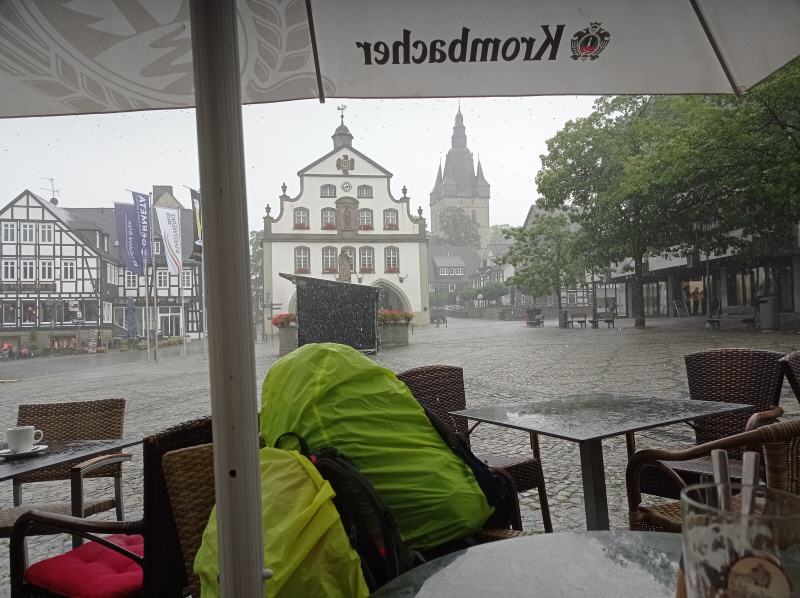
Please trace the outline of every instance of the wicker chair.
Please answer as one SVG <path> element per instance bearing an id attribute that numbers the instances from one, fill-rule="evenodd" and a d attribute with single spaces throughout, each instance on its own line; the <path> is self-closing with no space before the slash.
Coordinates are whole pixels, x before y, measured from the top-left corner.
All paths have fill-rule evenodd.
<path id="1" fill-rule="evenodd" d="M 450 412 L 466 409 L 465 389 L 462 368 L 450 366 L 425 366 L 397 373 L 397 378 L 407 385 L 418 402 L 446 422 L 458 433 L 468 440 L 471 431 L 465 418 L 450 415 Z M 539 449 L 538 436 L 531 434 L 530 439 L 533 457 L 512 457 L 488 454 L 476 455 L 491 467 L 503 469 L 513 480 L 517 491 L 521 492 L 537 488 L 540 502 L 543 526 L 546 533 L 552 533 L 552 525 Z"/>
<path id="2" fill-rule="evenodd" d="M 24 582 L 26 566 L 25 551 L 25 538 L 31 530 L 46 529 L 54 533 L 76 534 L 91 540 L 98 541 L 96 534 L 139 534 L 144 537 L 145 557 L 137 557 L 120 549 L 114 549 L 143 566 L 142 596 L 157 596 L 167 598 L 186 596 L 188 592 L 181 551 L 162 467 L 162 458 L 166 453 L 183 448 L 210 443 L 212 439 L 211 418 L 207 417 L 177 425 L 143 440 L 143 516 L 142 520 L 117 522 L 94 521 L 37 511 L 26 513 L 20 517 L 12 532 L 10 551 L 11 579 L 11 594 L 13 598 L 34 596 L 51 598 L 61 596 Z"/>
<path id="3" fill-rule="evenodd" d="M 786 355 L 779 360 L 784 372 L 785 376 L 789 383 L 797 399 L 800 403 L 800 351 L 795 351 Z"/>
<path id="4" fill-rule="evenodd" d="M 677 533 L 681 531 L 681 501 L 675 501 L 655 506 L 641 507 L 642 493 L 640 486 L 641 473 L 649 468 L 658 468 L 668 476 L 678 490 L 687 485 L 677 472 L 669 468 L 665 462 L 682 462 L 686 460 L 709 455 L 714 448 L 738 452 L 750 445 L 763 445 L 767 486 L 800 495 L 800 418 L 766 426 L 680 451 L 642 450 L 636 452 L 629 460 L 626 471 L 630 529 L 636 531 L 660 531 Z"/>
<path id="5" fill-rule="evenodd" d="M 118 439 L 123 437 L 126 399 L 117 398 L 79 402 L 19 405 L 17 426 L 32 425 L 44 432 L 43 442 L 55 440 L 79 440 Z M 42 471 L 16 476 L 13 480 L 13 508 L 0 510 L 0 537 L 9 537 L 13 526 L 19 515 L 30 510 L 38 510 L 67 515 L 72 515 L 72 505 L 70 501 L 59 502 L 22 504 L 22 484 L 48 481 L 71 480 L 71 469 L 79 463 L 77 461 L 54 466 Z M 124 456 L 114 453 L 103 458 L 106 464 L 99 466 L 97 461 L 87 462 L 79 477 L 80 483 L 85 478 L 114 478 L 115 496 L 92 500 L 84 500 L 84 517 L 116 508 L 117 519 L 121 521 L 124 517 L 121 478 L 121 461 L 131 460 L 129 455 Z"/>
<path id="6" fill-rule="evenodd" d="M 753 405 L 752 410 L 703 418 L 691 424 L 695 431 L 697 446 L 775 422 L 784 412 L 778 405 L 783 383 L 783 372 L 779 360 L 783 357 L 782 353 L 755 349 L 724 348 L 706 350 L 685 355 L 685 360 L 690 398 L 694 400 L 712 401 Z M 673 481 L 660 468 L 650 468 L 642 473 L 641 492 L 673 499 L 680 498 Z M 702 475 L 712 474 L 710 456 L 680 462 L 671 463 L 670 468 L 678 472 L 687 484 L 698 483 Z M 735 448 L 729 454 L 732 481 L 741 480 L 741 462 L 742 448 Z"/>

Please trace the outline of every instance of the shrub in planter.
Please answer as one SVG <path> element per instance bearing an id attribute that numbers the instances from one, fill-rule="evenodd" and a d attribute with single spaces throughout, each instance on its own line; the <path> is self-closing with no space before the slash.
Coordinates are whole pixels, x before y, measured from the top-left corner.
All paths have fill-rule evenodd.
<path id="1" fill-rule="evenodd" d="M 386 268 L 385 272 L 388 273 L 397 273 L 399 272 L 399 268 L 395 267 L 388 267 L 390 268 Z"/>
<path id="2" fill-rule="evenodd" d="M 286 314 L 280 314 L 272 318 L 272 325 L 278 328 L 288 328 L 291 324 L 295 324 L 297 322 L 296 313 L 288 313 Z"/>
<path id="3" fill-rule="evenodd" d="M 401 323 L 406 324 L 412 320 L 414 316 L 413 313 L 405 311 L 385 311 L 378 314 L 378 319 L 380 323 L 389 324 L 394 324 Z"/>

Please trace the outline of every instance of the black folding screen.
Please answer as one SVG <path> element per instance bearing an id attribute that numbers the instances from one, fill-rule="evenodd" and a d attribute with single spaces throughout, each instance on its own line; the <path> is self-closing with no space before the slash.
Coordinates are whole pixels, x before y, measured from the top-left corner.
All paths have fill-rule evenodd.
<path id="1" fill-rule="evenodd" d="M 377 352 L 377 305 L 380 288 L 308 277 L 280 274 L 294 282 L 297 288 L 297 299 L 298 347 L 309 343 L 332 342 L 347 345 L 366 353 Z"/>

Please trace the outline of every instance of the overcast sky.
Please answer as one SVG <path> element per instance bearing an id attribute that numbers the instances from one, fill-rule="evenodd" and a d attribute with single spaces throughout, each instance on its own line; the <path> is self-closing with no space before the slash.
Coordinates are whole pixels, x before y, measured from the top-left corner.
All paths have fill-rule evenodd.
<path id="1" fill-rule="evenodd" d="M 0 120 L 0 205 L 4 206 L 27 188 L 48 199 L 52 177 L 61 207 L 99 207 L 132 200 L 126 189 L 151 193 L 153 185 L 172 185 L 177 199 L 189 208 L 189 195 L 184 186 L 199 188 L 199 179 L 194 110 L 173 110 L 121 114 Z M 337 106 L 346 105 L 344 120 L 354 137 L 353 146 L 394 174 L 391 185 L 393 195 L 400 198 L 402 186 L 407 186 L 413 211 L 421 205 L 427 218 L 429 197 L 439 164 L 449 149 L 458 100 L 385 100 L 301 101 L 243 107 L 250 230 L 260 228 L 267 202 L 276 208 L 284 181 L 290 197 L 299 193 L 298 171 L 333 149 L 331 136 L 340 121 Z M 486 179 L 491 185 L 491 224 L 521 225 L 536 194 L 534 178 L 541 165 L 540 155 L 546 151 L 545 142 L 569 120 L 590 114 L 594 97 L 470 98 L 460 100 L 469 147 L 482 164 Z"/>

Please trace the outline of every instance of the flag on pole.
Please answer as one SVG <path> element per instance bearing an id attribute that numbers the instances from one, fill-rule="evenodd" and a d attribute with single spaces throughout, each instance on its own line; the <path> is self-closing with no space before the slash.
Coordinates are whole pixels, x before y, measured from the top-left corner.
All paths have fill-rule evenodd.
<path id="1" fill-rule="evenodd" d="M 165 248 L 166 259 L 169 272 L 175 275 L 180 275 L 182 259 L 181 240 L 180 219 L 179 210 L 157 207 L 155 208 Z"/>
<path id="2" fill-rule="evenodd" d="M 193 227 L 194 231 L 194 243 L 191 255 L 191 259 L 197 261 L 202 261 L 203 246 L 202 237 L 202 225 L 201 210 L 200 193 L 194 189 L 190 189 L 192 204 L 194 219 Z"/>
<path id="3" fill-rule="evenodd" d="M 130 272 L 140 275 L 144 275 L 144 264 L 142 257 L 140 235 L 136 207 L 130 204 L 115 203 L 115 214 L 120 255 L 124 265 Z"/>
<path id="4" fill-rule="evenodd" d="M 132 192 L 133 200 L 136 210 L 139 233 L 139 242 L 142 260 L 146 262 L 152 259 L 151 251 L 150 216 L 149 195 L 135 192 Z"/>

